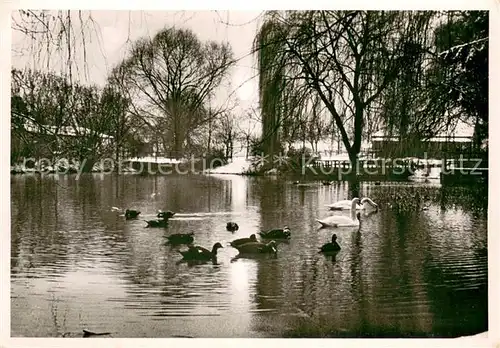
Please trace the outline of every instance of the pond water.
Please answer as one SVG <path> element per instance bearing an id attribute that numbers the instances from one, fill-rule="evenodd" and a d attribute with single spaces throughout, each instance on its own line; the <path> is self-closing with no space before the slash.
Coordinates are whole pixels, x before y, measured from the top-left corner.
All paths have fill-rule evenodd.
<path id="1" fill-rule="evenodd" d="M 379 212 L 369 215 L 361 213 L 359 229 L 320 229 L 315 219 L 338 213 L 328 211 L 324 205 L 350 197 L 349 183 L 343 182 L 327 186 L 311 182 L 309 186 L 295 186 L 291 181 L 237 176 L 123 176 L 88 174 L 76 180 L 76 176 L 11 176 L 11 335 L 19 337 L 82 337 L 82 329 L 110 333 L 112 337 L 452 337 L 487 331 L 487 224 L 485 195 L 475 190 L 442 188 L 438 185 L 397 183 L 360 183 L 359 195 L 368 196 L 380 204 Z M 231 240 L 286 224 L 292 229 L 291 241 L 279 244 L 276 258 L 234 258 L 239 252 L 227 245 Z M 178 262 L 182 257 L 176 248 L 164 245 L 166 234 L 194 232 L 195 244 L 210 248 L 217 241 L 226 246 L 218 251 L 217 264 L 192 265 Z M 113 206 L 140 209 L 142 219 L 154 218 L 158 209 L 177 211 L 168 228 L 146 228 L 144 220 L 129 220 L 110 210 Z M 330 239 L 335 231 L 342 249 L 335 257 L 318 254 L 318 248 Z M 238 223 L 240 229 L 233 234 L 224 227 L 229 220 Z"/>

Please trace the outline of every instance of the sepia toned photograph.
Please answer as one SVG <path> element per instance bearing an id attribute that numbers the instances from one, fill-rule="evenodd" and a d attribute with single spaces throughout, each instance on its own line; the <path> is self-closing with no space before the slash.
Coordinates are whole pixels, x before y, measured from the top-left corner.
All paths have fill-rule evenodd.
<path id="1" fill-rule="evenodd" d="M 15 9 L 11 13 L 10 125 L 10 337 L 19 338 L 438 338 L 485 337 L 489 329 L 488 310 L 489 35 L 490 10 L 311 10 L 239 11 L 61 10 Z"/>

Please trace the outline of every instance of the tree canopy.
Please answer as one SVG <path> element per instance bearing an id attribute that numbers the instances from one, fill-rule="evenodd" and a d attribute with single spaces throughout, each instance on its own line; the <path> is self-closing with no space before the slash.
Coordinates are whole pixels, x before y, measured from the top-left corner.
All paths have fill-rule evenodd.
<path id="1" fill-rule="evenodd" d="M 280 150 L 281 142 L 303 123 L 303 117 L 312 101 L 319 99 L 324 109 L 328 110 L 333 126 L 329 132 L 338 132 L 351 160 L 356 160 L 363 140 L 368 140 L 375 131 L 382 130 L 387 134 L 394 133 L 405 139 L 412 137 L 419 139 L 429 138 L 443 130 L 451 131 L 460 119 L 479 120 L 484 124 L 487 107 L 487 47 L 487 12 L 475 13 L 464 12 L 454 13 L 430 11 L 272 11 L 267 14 L 253 44 L 258 60 L 260 101 L 263 118 L 263 150 L 270 154 Z M 452 48 L 460 43 L 474 52 L 466 56 L 443 52 L 469 50 Z M 443 33 L 454 37 L 454 41 L 445 41 Z M 474 40 L 480 40 L 483 46 L 479 47 Z"/>

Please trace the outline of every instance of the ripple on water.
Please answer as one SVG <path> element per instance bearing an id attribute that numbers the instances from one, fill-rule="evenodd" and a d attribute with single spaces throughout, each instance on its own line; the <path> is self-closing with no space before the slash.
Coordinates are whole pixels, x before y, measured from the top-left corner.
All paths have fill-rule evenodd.
<path id="1" fill-rule="evenodd" d="M 486 220 L 458 206 L 443 210 L 437 204 L 420 213 L 397 213 L 384 206 L 377 214 L 362 217 L 361 230 L 327 229 L 318 230 L 315 218 L 327 215 L 324 205 L 349 196 L 346 183 L 325 187 L 318 185 L 302 190 L 285 182 L 234 177 L 229 179 L 205 177 L 110 177 L 101 180 L 88 177 L 78 182 L 66 180 L 52 191 L 35 189 L 44 180 L 33 182 L 15 178 L 11 181 L 13 212 L 24 211 L 22 218 L 17 214 L 12 215 L 11 262 L 12 335 L 60 336 L 68 332 L 77 336 L 84 327 L 113 332 L 113 337 L 168 337 L 173 335 L 196 337 L 281 337 L 289 329 L 294 336 L 306 332 L 313 336 L 331 332 L 347 335 L 365 330 L 364 334 L 372 334 L 383 330 L 451 336 L 474 330 L 482 330 L 487 320 L 487 307 L 476 293 L 487 294 L 487 277 Z M 173 233 L 195 232 L 195 244 L 209 248 L 216 242 L 223 243 L 271 228 L 285 226 L 292 227 L 292 240 L 278 245 L 278 256 L 274 259 L 234 258 L 238 252 L 228 246 L 219 251 L 217 264 L 194 265 L 179 264 L 178 248 L 164 246 L 164 236 Z M 140 219 L 127 221 L 108 210 L 110 206 L 134 207 L 153 217 L 158 209 L 179 212 L 166 229 L 146 229 Z M 318 246 L 330 240 L 332 233 L 337 233 L 342 249 L 334 258 L 318 254 Z M 360 196 L 375 196 L 384 190 L 397 190 L 401 187 L 395 184 L 390 187 L 360 187 Z M 228 221 L 237 222 L 240 228 L 236 233 L 227 232 L 225 226 Z M 151 199 L 150 192 L 159 192 L 164 199 Z M 441 188 L 431 188 L 437 194 Z M 456 321 L 457 312 L 462 320 Z"/>

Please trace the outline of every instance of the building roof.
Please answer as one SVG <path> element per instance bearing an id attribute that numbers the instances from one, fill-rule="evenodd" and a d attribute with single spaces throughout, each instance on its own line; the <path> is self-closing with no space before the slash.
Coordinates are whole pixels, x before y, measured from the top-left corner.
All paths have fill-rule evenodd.
<path id="1" fill-rule="evenodd" d="M 472 141 L 472 137 L 468 136 L 449 136 L 443 135 L 445 136 L 437 136 L 429 139 L 425 141 L 429 142 L 470 142 Z M 376 135 L 372 136 L 372 142 L 377 141 L 392 141 L 396 142 L 400 141 L 400 140 L 398 136 L 394 136 L 388 137 L 390 136 Z"/>
<path id="2" fill-rule="evenodd" d="M 41 125 L 36 123 L 29 119 L 27 119 L 24 124 L 24 129 L 29 132 L 34 133 L 41 133 L 65 136 L 80 136 L 87 135 L 93 133 L 92 130 L 84 127 L 62 126 L 58 130 L 56 126 L 46 125 Z M 112 139 L 112 136 L 106 134 L 98 133 L 98 136 L 102 138 Z"/>

